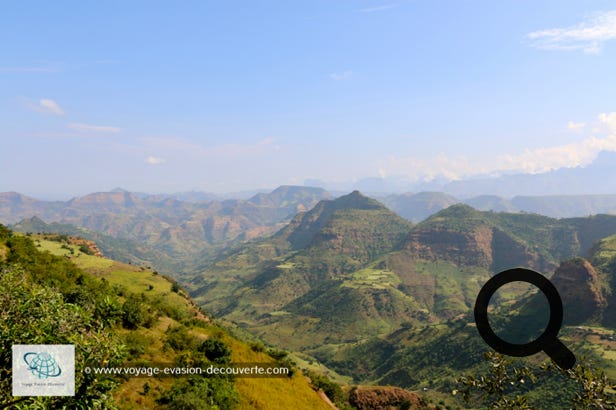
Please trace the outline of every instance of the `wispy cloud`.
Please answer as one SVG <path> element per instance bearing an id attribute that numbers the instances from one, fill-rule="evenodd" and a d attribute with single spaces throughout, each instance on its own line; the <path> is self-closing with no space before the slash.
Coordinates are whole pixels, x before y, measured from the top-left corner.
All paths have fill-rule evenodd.
<path id="1" fill-rule="evenodd" d="M 353 72 L 349 70 L 342 72 L 331 73 L 329 76 L 331 80 L 338 81 L 348 80 L 353 77 Z"/>
<path id="2" fill-rule="evenodd" d="M 41 99 L 37 102 L 31 100 L 27 98 L 21 97 L 20 100 L 24 103 L 26 107 L 35 112 L 60 116 L 64 116 L 65 112 L 59 105 L 58 103 L 51 99 Z"/>
<path id="3" fill-rule="evenodd" d="M 146 163 L 150 165 L 160 165 L 165 163 L 167 161 L 164 159 L 159 157 L 149 156 L 146 159 Z"/>
<path id="4" fill-rule="evenodd" d="M 560 168 L 582 166 L 589 164 L 597 155 L 601 151 L 616 151 L 616 112 L 598 114 L 596 127 L 592 131 L 607 131 L 604 137 L 591 136 L 574 143 L 529 149 L 517 153 L 496 155 L 488 158 L 471 158 L 464 156 L 450 156 L 443 153 L 431 158 L 423 159 L 411 157 L 405 157 L 391 156 L 374 165 L 380 175 L 403 175 L 413 180 L 429 180 L 440 176 L 454 180 L 480 175 L 499 175 L 507 172 L 540 173 Z M 581 129 L 580 123 L 571 123 L 576 129 Z"/>
<path id="5" fill-rule="evenodd" d="M 580 122 L 568 121 L 567 125 L 567 129 L 571 131 L 579 131 L 583 129 L 586 125 L 586 123 L 584 122 Z"/>
<path id="6" fill-rule="evenodd" d="M 397 3 L 393 3 L 391 4 L 386 4 L 384 5 L 365 8 L 360 9 L 357 11 L 364 13 L 370 13 L 388 10 L 391 9 L 398 7 L 400 5 Z"/>
<path id="7" fill-rule="evenodd" d="M 121 128 L 110 126 L 106 126 L 94 125 L 79 123 L 71 123 L 66 126 L 73 130 L 83 132 L 109 133 L 117 133 L 121 132 Z"/>
<path id="8" fill-rule="evenodd" d="M 529 33 L 526 37 L 531 40 L 531 46 L 541 49 L 556 50 L 580 50 L 587 53 L 595 54 L 600 52 L 607 41 L 616 39 L 616 10 L 604 12 L 595 14 L 577 25 L 564 28 L 556 28 L 537 31 Z"/>

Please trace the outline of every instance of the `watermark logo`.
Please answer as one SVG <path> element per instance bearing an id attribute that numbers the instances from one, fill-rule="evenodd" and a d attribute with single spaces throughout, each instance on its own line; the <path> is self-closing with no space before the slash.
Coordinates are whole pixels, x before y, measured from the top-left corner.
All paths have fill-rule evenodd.
<path id="1" fill-rule="evenodd" d="M 12 345 L 12 367 L 13 373 L 12 378 L 13 396 L 75 396 L 75 350 L 74 345 Z"/>
<path id="2" fill-rule="evenodd" d="M 39 353 L 33 352 L 28 352 L 23 357 L 24 362 L 28 365 L 33 375 L 37 376 L 40 379 L 46 379 L 50 377 L 58 377 L 61 375 L 62 371 L 60 367 L 50 353 L 44 352 Z"/>

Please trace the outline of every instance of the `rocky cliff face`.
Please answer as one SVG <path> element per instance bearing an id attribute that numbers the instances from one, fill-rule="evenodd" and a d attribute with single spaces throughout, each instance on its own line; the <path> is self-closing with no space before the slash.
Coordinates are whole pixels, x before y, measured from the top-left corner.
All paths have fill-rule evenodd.
<path id="1" fill-rule="evenodd" d="M 466 230 L 444 229 L 417 229 L 410 235 L 406 248 L 416 259 L 433 260 L 445 260 L 460 266 L 476 266 L 491 270 L 495 272 L 519 266 L 525 266 L 542 271 L 554 269 L 554 266 L 544 260 L 534 251 L 525 244 L 513 238 L 502 230 L 486 225 L 478 225 Z"/>
<path id="2" fill-rule="evenodd" d="M 424 229 L 413 232 L 410 236 L 407 244 L 407 248 L 417 259 L 432 260 L 447 260 L 457 265 L 471 265 L 489 268 L 492 263 L 491 247 L 492 235 L 491 229 L 483 226 L 477 226 L 471 230 L 465 231 L 461 231 L 445 229 Z"/>
<path id="3" fill-rule="evenodd" d="M 431 409 L 423 399 L 416 393 L 396 387 L 356 387 L 351 391 L 349 399 L 351 405 L 360 410 L 396 410 L 403 408 L 413 410 Z"/>
<path id="4" fill-rule="evenodd" d="M 559 292 L 563 303 L 564 313 L 563 323 L 572 325 L 579 324 L 591 320 L 596 320 L 600 319 L 599 315 L 607 306 L 606 296 L 601 286 L 599 276 L 591 264 L 586 260 L 582 258 L 576 258 L 564 262 L 557 268 L 552 278 L 552 282 Z"/>

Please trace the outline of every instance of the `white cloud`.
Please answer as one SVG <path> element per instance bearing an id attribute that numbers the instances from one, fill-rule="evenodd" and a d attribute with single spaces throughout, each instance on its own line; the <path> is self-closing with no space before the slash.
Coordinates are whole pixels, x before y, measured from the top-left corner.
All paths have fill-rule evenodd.
<path id="1" fill-rule="evenodd" d="M 353 75 L 352 71 L 347 70 L 347 71 L 336 73 L 332 73 L 329 75 L 330 79 L 334 80 L 335 81 L 341 81 L 350 79 Z"/>
<path id="2" fill-rule="evenodd" d="M 424 159 L 392 156 L 377 164 L 378 174 L 397 175 L 403 175 L 412 180 L 430 180 L 440 176 L 448 179 L 455 180 L 478 175 L 498 175 L 507 172 L 539 173 L 565 167 L 583 166 L 591 163 L 600 151 L 616 151 L 616 113 L 602 114 L 598 117 L 611 127 L 614 133 L 602 138 L 593 137 L 587 138 L 575 143 L 530 149 L 514 154 L 502 154 L 487 158 L 470 158 L 463 156 L 451 157 L 442 153 L 432 158 Z"/>
<path id="3" fill-rule="evenodd" d="M 110 133 L 117 133 L 121 132 L 121 128 L 110 126 L 104 126 L 94 125 L 79 123 L 71 123 L 66 126 L 69 128 L 76 131 L 87 132 Z"/>
<path id="4" fill-rule="evenodd" d="M 579 131 L 585 127 L 586 125 L 586 123 L 584 122 L 580 122 L 568 121 L 567 125 L 567 129 L 573 131 Z"/>
<path id="5" fill-rule="evenodd" d="M 146 160 L 146 163 L 150 165 L 158 165 L 163 164 L 166 162 L 165 159 L 157 157 L 152 156 L 148 156 Z"/>
<path id="6" fill-rule="evenodd" d="M 609 113 L 603 113 L 599 114 L 598 119 L 601 125 L 606 128 L 608 129 L 608 131 L 616 133 L 616 112 L 613 112 Z"/>
<path id="7" fill-rule="evenodd" d="M 597 54 L 601 51 L 605 42 L 616 39 L 616 10 L 612 10 L 594 15 L 583 22 L 577 25 L 564 28 L 558 28 L 542 30 L 529 33 L 526 37 L 531 40 L 531 46 L 541 49 L 556 50 L 580 50 L 587 53 Z"/>
<path id="8" fill-rule="evenodd" d="M 39 103 L 39 107 L 45 112 L 55 115 L 61 116 L 65 114 L 64 110 L 53 100 L 49 99 L 40 99 Z"/>
<path id="9" fill-rule="evenodd" d="M 616 151 L 616 135 L 611 135 L 604 138 L 591 137 L 580 142 L 558 146 L 540 148 L 532 150 L 527 150 L 521 154 L 513 155 L 504 155 L 500 157 L 505 165 L 503 170 L 521 171 L 531 173 L 545 172 L 551 170 L 564 167 L 573 167 L 589 164 L 596 156 L 601 151 Z"/>
<path id="10" fill-rule="evenodd" d="M 65 111 L 54 100 L 48 99 L 41 99 L 37 102 L 36 102 L 24 97 L 19 97 L 23 104 L 29 109 L 35 112 L 54 115 L 61 116 L 65 114 Z"/>

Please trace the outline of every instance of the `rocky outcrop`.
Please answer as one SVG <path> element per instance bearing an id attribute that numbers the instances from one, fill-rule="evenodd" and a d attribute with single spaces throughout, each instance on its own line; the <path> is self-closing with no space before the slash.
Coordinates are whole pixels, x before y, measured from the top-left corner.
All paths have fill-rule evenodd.
<path id="1" fill-rule="evenodd" d="M 407 243 L 407 248 L 414 257 L 418 259 L 429 260 L 447 260 L 457 265 L 466 266 L 479 266 L 488 269 L 492 263 L 491 245 L 492 237 L 492 230 L 485 226 L 477 226 L 471 230 L 465 231 L 450 229 L 423 229 L 417 230 L 411 234 Z"/>
<path id="2" fill-rule="evenodd" d="M 575 258 L 564 262 L 557 269 L 552 278 L 552 282 L 559 292 L 563 303 L 564 313 L 563 323 L 572 325 L 579 324 L 584 322 L 599 319 L 598 315 L 608 305 L 601 284 L 598 274 L 590 263 L 586 260 L 582 258 Z"/>
<path id="3" fill-rule="evenodd" d="M 467 230 L 439 228 L 435 229 L 418 229 L 411 233 L 406 247 L 415 258 L 426 260 L 447 260 L 459 266 L 477 266 L 497 272 L 506 269 L 518 266 L 526 266 L 540 270 L 546 270 L 553 269 L 554 265 L 550 265 L 541 260 L 539 255 L 522 242 L 514 239 L 501 229 L 492 227 L 487 224 L 479 224 Z"/>
<path id="4" fill-rule="evenodd" d="M 356 387 L 351 390 L 349 398 L 350 404 L 359 410 L 397 410 L 402 408 L 412 410 L 431 409 L 423 399 L 416 393 L 397 387 Z"/>

